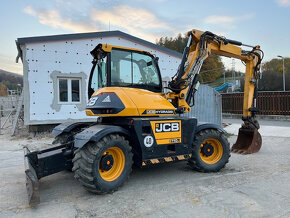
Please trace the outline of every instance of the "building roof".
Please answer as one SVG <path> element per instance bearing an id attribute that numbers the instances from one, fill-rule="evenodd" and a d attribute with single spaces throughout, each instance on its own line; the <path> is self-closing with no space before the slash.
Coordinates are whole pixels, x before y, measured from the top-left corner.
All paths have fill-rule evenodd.
<path id="1" fill-rule="evenodd" d="M 174 56 L 181 58 L 182 54 L 178 52 L 172 50 L 155 44 L 150 42 L 117 30 L 118 31 L 114 31 L 92 32 L 86 33 L 66 34 L 58 35 L 40 36 L 32 37 L 18 38 L 16 42 L 18 46 L 22 44 L 31 43 L 47 42 L 52 41 L 72 40 L 81 39 L 95 38 L 106 37 L 119 37 L 147 46 Z"/>

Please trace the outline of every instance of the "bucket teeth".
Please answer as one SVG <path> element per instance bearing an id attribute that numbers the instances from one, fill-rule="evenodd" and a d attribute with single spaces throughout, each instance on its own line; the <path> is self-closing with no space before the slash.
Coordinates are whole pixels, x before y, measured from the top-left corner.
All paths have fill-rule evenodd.
<path id="1" fill-rule="evenodd" d="M 247 129 L 242 127 L 242 128 L 239 129 L 239 132 L 238 137 L 236 143 L 232 146 L 231 151 L 235 153 L 244 154 L 248 154 L 255 153 L 259 151 L 262 145 L 262 138 L 260 134 L 257 129 L 251 130 L 252 129 Z"/>

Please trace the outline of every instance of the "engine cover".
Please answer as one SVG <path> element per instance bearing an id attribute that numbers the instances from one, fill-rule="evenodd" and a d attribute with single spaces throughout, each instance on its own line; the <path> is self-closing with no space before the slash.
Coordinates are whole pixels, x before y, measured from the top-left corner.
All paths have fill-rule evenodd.
<path id="1" fill-rule="evenodd" d="M 134 88 L 108 87 L 100 89 L 93 94 L 87 105 L 86 110 L 86 114 L 89 116 L 162 116 L 175 115 L 175 109 L 173 105 L 159 93 L 152 92 L 147 90 Z"/>

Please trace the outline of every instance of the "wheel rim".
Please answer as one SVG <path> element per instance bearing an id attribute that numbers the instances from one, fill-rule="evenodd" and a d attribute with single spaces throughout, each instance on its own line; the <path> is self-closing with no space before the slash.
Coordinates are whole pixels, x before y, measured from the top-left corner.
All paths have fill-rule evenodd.
<path id="1" fill-rule="evenodd" d="M 218 140 L 213 138 L 209 138 L 209 139 L 204 140 L 202 144 L 200 146 L 200 156 L 203 162 L 207 163 L 208 164 L 215 164 L 222 158 L 223 152 L 223 148 L 221 142 Z"/>
<path id="2" fill-rule="evenodd" d="M 116 147 L 110 147 L 112 148 L 108 148 L 103 154 L 101 160 L 100 158 L 99 167 L 99 172 L 101 177 L 106 181 L 113 181 L 117 179 L 122 173 L 125 166 L 125 156 L 123 152 L 120 148 Z M 107 164 L 107 167 L 102 166 L 102 161 L 103 163 L 105 159 L 105 164 Z M 113 160 L 112 162 L 111 164 L 111 159 Z"/>

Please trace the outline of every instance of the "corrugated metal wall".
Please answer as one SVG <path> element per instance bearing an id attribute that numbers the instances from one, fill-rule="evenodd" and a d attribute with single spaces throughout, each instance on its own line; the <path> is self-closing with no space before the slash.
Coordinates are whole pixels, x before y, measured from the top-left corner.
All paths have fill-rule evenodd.
<path id="1" fill-rule="evenodd" d="M 192 108 L 192 112 L 184 114 L 184 116 L 189 117 L 195 117 L 197 118 L 199 122 L 207 122 L 222 125 L 222 96 L 216 91 L 212 88 L 206 85 L 200 85 L 199 89 L 198 90 L 195 95 L 195 104 Z"/>

